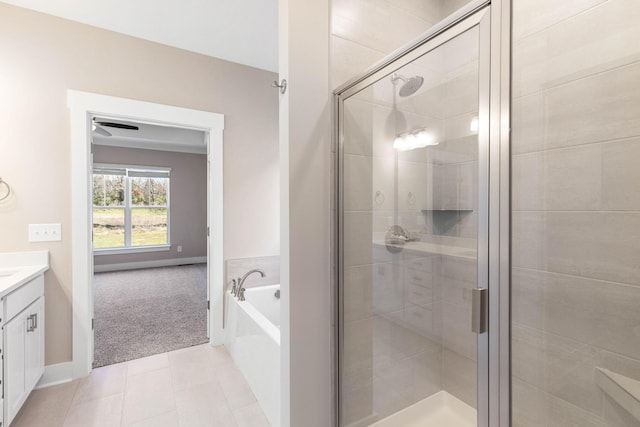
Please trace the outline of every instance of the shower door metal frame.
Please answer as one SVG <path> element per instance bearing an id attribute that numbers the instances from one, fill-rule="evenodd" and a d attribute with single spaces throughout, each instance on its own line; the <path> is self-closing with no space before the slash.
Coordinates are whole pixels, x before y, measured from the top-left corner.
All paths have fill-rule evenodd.
<path id="1" fill-rule="evenodd" d="M 342 184 L 344 179 L 343 154 L 343 104 L 350 96 L 371 85 L 380 79 L 475 26 L 479 27 L 479 147 L 479 224 L 487 224 L 478 228 L 478 287 L 489 288 L 488 333 L 478 334 L 478 387 L 477 391 L 478 427 L 510 426 L 510 302 L 509 290 L 510 280 L 510 138 L 510 45 L 511 41 L 510 0 L 477 0 L 471 2 L 410 43 L 394 52 L 361 75 L 349 81 L 334 91 L 332 115 L 336 153 L 336 175 L 334 185 L 336 198 L 335 225 L 335 270 L 333 284 L 334 350 L 334 425 L 341 426 L 342 415 L 341 402 L 341 376 L 344 342 L 344 301 L 343 294 L 344 272 L 344 197 Z M 479 282 L 481 277 L 486 277 L 486 283 Z"/>

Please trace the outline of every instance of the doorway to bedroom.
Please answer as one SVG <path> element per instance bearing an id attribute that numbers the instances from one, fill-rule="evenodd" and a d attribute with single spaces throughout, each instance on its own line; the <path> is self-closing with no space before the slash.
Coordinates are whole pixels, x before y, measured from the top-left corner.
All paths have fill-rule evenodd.
<path id="1" fill-rule="evenodd" d="M 206 134 L 202 131 L 103 117 L 93 116 L 91 136 L 92 157 L 91 186 L 92 254 L 94 259 L 93 300 L 94 368 L 128 361 L 209 342 L 207 327 L 207 174 Z"/>

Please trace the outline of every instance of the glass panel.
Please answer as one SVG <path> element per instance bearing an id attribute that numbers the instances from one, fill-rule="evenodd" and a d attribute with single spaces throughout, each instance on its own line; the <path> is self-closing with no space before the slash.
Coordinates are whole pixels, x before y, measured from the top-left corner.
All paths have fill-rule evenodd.
<path id="1" fill-rule="evenodd" d="M 150 205 L 150 187 L 151 187 L 149 178 L 143 178 L 138 177 L 134 178 L 131 178 L 131 202 L 132 206 L 146 206 Z"/>
<path id="2" fill-rule="evenodd" d="M 104 177 L 103 175 L 93 174 L 92 192 L 93 206 L 105 206 L 105 200 Z"/>
<path id="3" fill-rule="evenodd" d="M 124 209 L 118 208 L 105 209 L 93 208 L 93 247 L 97 249 L 103 248 L 125 247 L 125 216 Z"/>
<path id="4" fill-rule="evenodd" d="M 342 426 L 365 426 L 386 418 L 381 425 L 462 426 L 476 425 L 477 361 L 477 335 L 471 332 L 471 290 L 477 287 L 478 204 L 478 126 L 479 90 L 478 59 L 479 33 L 477 27 L 464 33 L 345 100 L 343 111 L 343 280 L 342 284 L 343 332 L 341 383 Z M 416 403 L 410 412 L 398 413 Z"/>
<path id="5" fill-rule="evenodd" d="M 134 208 L 131 213 L 132 219 L 132 245 L 137 246 L 160 245 L 168 243 L 167 232 L 168 217 L 166 208 Z"/>
<path id="6" fill-rule="evenodd" d="M 124 206 L 124 192 L 125 176 L 111 175 L 93 174 L 93 202 L 94 206 Z"/>
<path id="7" fill-rule="evenodd" d="M 168 187 L 169 179 L 163 178 L 150 178 L 150 205 L 155 206 L 166 206 L 167 204 Z"/>
<path id="8" fill-rule="evenodd" d="M 164 178 L 135 177 L 131 179 L 132 189 L 131 187 L 132 206 L 167 206 L 167 201 L 168 187 L 169 179 Z"/>
<path id="9" fill-rule="evenodd" d="M 513 1 L 512 174 L 512 410 L 514 426 L 639 426 L 640 408 L 623 385 L 617 395 L 629 400 L 618 401 L 599 386 L 604 368 L 628 385 L 640 379 L 640 182 L 640 2 L 623 0 L 568 2 Z"/>

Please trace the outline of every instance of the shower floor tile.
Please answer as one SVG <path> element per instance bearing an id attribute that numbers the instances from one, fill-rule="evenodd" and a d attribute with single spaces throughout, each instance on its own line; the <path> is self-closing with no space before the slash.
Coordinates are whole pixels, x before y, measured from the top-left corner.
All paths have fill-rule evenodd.
<path id="1" fill-rule="evenodd" d="M 477 424 L 477 414 L 475 409 L 445 391 L 441 391 L 433 395 L 371 425 L 371 427 L 440 427 L 444 426 L 451 427 L 475 427 Z"/>

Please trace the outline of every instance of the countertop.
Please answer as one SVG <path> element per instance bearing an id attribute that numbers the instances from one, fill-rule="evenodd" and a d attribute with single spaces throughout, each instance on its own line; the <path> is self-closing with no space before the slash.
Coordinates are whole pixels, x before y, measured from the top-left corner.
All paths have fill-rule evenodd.
<path id="1" fill-rule="evenodd" d="M 477 251 L 472 248 L 459 247 L 419 241 L 408 242 L 402 245 L 386 244 L 384 240 L 379 240 L 372 243 L 383 246 L 388 246 L 411 251 L 422 252 L 428 254 L 435 254 L 466 259 L 471 260 L 475 260 Z"/>
<path id="2" fill-rule="evenodd" d="M 30 251 L 28 252 L 22 252 L 0 253 L 0 298 L 3 297 L 16 289 L 49 269 L 49 255 L 48 251 Z"/>

